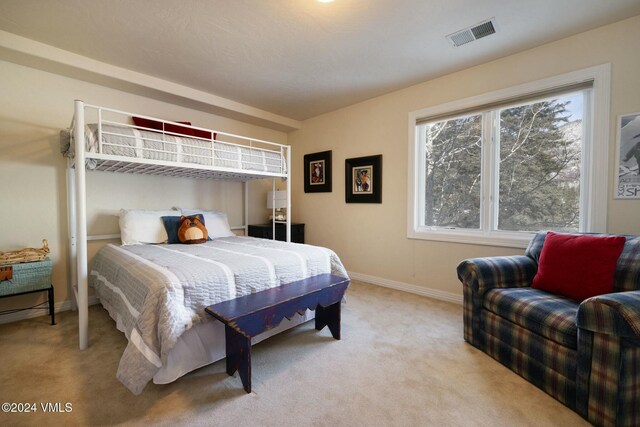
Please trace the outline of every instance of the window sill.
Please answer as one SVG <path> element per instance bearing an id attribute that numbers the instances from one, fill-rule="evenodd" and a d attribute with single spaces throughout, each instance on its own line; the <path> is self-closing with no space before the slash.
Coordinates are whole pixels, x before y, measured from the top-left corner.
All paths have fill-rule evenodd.
<path id="1" fill-rule="evenodd" d="M 426 240 L 455 243 L 502 247 L 519 248 L 523 249 L 527 247 L 534 234 L 533 232 L 494 232 L 490 233 L 481 231 L 432 229 L 427 227 L 423 227 L 413 230 L 409 230 L 407 236 L 410 239 Z"/>

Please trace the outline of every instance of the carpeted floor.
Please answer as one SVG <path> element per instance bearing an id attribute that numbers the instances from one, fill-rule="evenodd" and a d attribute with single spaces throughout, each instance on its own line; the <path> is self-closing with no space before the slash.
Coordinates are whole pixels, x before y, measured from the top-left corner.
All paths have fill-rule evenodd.
<path id="1" fill-rule="evenodd" d="M 0 402 L 36 403 L 38 412 L 29 414 L 0 413 L 0 425 L 147 425 L 284 426 L 569 426 L 588 424 L 573 412 L 492 359 L 464 342 L 462 335 L 462 307 L 380 287 L 354 282 L 348 290 L 348 301 L 342 310 L 342 341 L 334 340 L 327 329 L 317 333 L 310 322 L 255 345 L 252 353 L 253 393 L 245 394 L 238 375 L 226 376 L 224 360 L 191 373 L 169 385 L 148 385 L 141 396 L 134 396 L 116 380 L 115 374 L 126 340 L 100 305 L 90 308 L 91 346 L 83 353 L 77 349 L 77 318 L 74 312 L 60 313 L 58 326 L 50 327 L 46 316 L 0 326 Z M 71 412 L 43 413 L 40 403 L 71 403 Z"/>

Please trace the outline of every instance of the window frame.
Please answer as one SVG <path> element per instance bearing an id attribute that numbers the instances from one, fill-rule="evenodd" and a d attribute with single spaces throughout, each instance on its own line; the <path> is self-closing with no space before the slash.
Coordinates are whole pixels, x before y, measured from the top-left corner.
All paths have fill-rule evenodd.
<path id="1" fill-rule="evenodd" d="M 611 64 L 603 64 L 588 68 L 524 84 L 415 111 L 409 113 L 409 139 L 407 229 L 407 238 L 473 244 L 521 248 L 526 247 L 534 233 L 527 232 L 492 230 L 492 220 L 497 204 L 491 200 L 492 188 L 488 185 L 481 185 L 480 229 L 452 229 L 424 226 L 424 194 L 420 194 L 425 173 L 424 150 L 425 126 L 418 126 L 418 122 L 430 117 L 435 118 L 459 111 L 470 111 L 481 106 L 557 89 L 587 81 L 593 81 L 592 87 L 586 96 L 592 98 L 590 103 L 585 96 L 583 144 L 581 178 L 581 223 L 585 232 L 606 232 L 609 177 L 609 160 L 610 84 Z M 495 134 L 490 134 L 492 140 L 489 144 L 483 139 L 481 172 L 483 180 L 491 176 L 493 185 L 497 185 Z M 494 113 L 484 114 L 483 138 L 490 132 L 492 120 L 497 120 Z M 494 130 L 499 133 L 499 125 Z"/>

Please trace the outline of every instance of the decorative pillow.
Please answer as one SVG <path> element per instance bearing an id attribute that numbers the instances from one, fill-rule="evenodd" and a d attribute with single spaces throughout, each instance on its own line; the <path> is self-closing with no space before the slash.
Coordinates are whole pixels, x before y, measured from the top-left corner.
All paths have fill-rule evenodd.
<path id="1" fill-rule="evenodd" d="M 135 125 L 140 127 L 152 129 L 156 130 L 160 130 L 162 129 L 161 122 L 149 119 L 133 116 L 132 115 L 132 119 Z"/>
<path id="2" fill-rule="evenodd" d="M 168 236 L 163 225 L 162 216 L 174 216 L 179 218 L 180 213 L 172 210 L 163 210 L 159 211 L 134 209 L 128 210 L 122 209 L 119 214 L 119 223 L 122 245 L 153 244 L 164 243 L 168 241 Z"/>
<path id="3" fill-rule="evenodd" d="M 164 227 L 168 236 L 168 244 L 176 244 L 181 243 L 178 237 L 178 230 L 181 224 L 181 220 L 183 217 L 180 212 L 176 211 L 172 211 L 177 215 L 166 216 L 162 216 L 162 220 L 164 224 Z M 206 227 L 206 222 L 201 214 L 197 214 L 188 218 L 191 218 L 197 217 Z"/>
<path id="4" fill-rule="evenodd" d="M 212 139 L 212 133 L 208 131 L 197 129 L 190 129 L 191 133 L 192 136 L 200 138 L 208 139 Z M 213 131 L 213 140 L 217 140 L 217 133 Z"/>
<path id="5" fill-rule="evenodd" d="M 178 229 L 178 238 L 181 244 L 197 244 L 206 242 L 208 238 L 208 234 L 207 229 L 204 224 L 199 215 L 189 216 L 191 217 L 180 216 L 180 226 Z"/>
<path id="6" fill-rule="evenodd" d="M 224 237 L 231 237 L 235 236 L 229 225 L 227 215 L 226 213 L 217 211 L 210 211 L 195 209 L 180 209 L 183 215 L 192 215 L 200 213 L 202 214 L 210 237 L 214 239 Z"/>
<path id="7" fill-rule="evenodd" d="M 164 123 L 164 129 L 165 131 L 187 136 L 192 136 L 200 138 L 211 139 L 211 132 L 176 125 L 167 123 Z M 136 126 L 152 129 L 162 132 L 163 127 L 163 123 L 159 121 L 133 116 L 132 119 Z M 183 121 L 178 121 L 176 122 L 184 125 L 191 126 L 191 122 Z M 217 135 L 213 132 L 213 139 L 215 140 Z"/>
<path id="8" fill-rule="evenodd" d="M 617 261 L 623 249 L 626 240 L 624 236 L 598 236 L 559 234 L 552 232 L 548 232 L 542 247 L 537 273 L 533 280 L 532 288 L 538 289 L 565 296 L 578 301 L 594 296 L 612 292 Z"/>

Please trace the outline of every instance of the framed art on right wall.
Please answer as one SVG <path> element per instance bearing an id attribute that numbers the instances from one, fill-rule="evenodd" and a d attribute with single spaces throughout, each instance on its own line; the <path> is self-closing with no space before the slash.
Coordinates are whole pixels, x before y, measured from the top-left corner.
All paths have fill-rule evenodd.
<path id="1" fill-rule="evenodd" d="M 382 203 L 381 197 L 382 187 L 382 155 L 376 155 L 364 157 L 345 159 L 345 195 L 346 203 Z"/>
<path id="2" fill-rule="evenodd" d="M 617 159 L 616 182 L 616 193 L 615 198 L 620 199 L 640 199 L 640 112 L 618 116 L 617 128 Z"/>

